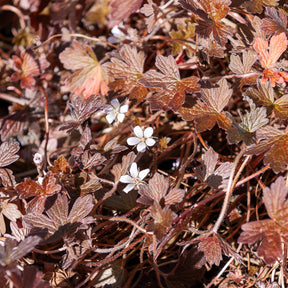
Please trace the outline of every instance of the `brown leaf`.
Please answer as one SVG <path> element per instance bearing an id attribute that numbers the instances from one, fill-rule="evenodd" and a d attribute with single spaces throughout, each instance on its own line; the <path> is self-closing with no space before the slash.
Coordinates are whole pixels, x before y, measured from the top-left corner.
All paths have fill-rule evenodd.
<path id="1" fill-rule="evenodd" d="M 283 31 L 281 34 L 272 36 L 269 47 L 269 53 L 268 50 L 268 43 L 269 42 L 257 37 L 253 46 L 254 50 L 258 53 L 258 57 L 260 64 L 266 69 L 262 73 L 262 83 L 266 83 L 269 79 L 272 87 L 274 87 L 276 83 L 283 83 L 288 80 L 288 73 L 284 71 L 279 72 L 278 70 L 272 69 L 275 67 L 278 60 L 283 53 L 287 48 L 287 39 L 286 35 Z"/>
<path id="2" fill-rule="evenodd" d="M 288 234 L 286 229 L 288 221 L 288 202 L 286 199 L 288 191 L 285 180 L 281 175 L 271 186 L 271 188 L 265 187 L 263 191 L 263 200 L 270 219 L 261 220 L 247 223 L 241 226 L 243 231 L 238 239 L 238 243 L 245 243 L 252 244 L 260 239 L 262 241 L 257 251 L 259 256 L 263 257 L 265 262 L 269 265 L 282 258 L 283 253 L 282 249 L 281 238 L 287 245 L 288 241 Z"/>
<path id="3" fill-rule="evenodd" d="M 15 261 L 22 258 L 23 257 L 27 254 L 31 252 L 35 247 L 42 239 L 38 236 L 29 236 L 19 243 L 17 241 L 10 238 L 6 238 L 4 243 L 5 244 L 0 246 L 0 262 L 2 266 L 6 266 Z"/>
<path id="4" fill-rule="evenodd" d="M 269 82 L 263 83 L 262 83 L 258 81 L 257 84 L 257 89 L 251 87 L 249 88 L 245 91 L 245 95 L 246 95 L 254 100 L 257 105 L 261 105 L 267 108 L 269 114 L 273 111 L 278 118 L 282 119 L 286 119 L 288 116 L 288 94 L 287 94 L 276 100 L 275 99 L 275 94 L 273 89 L 270 83 Z"/>
<path id="5" fill-rule="evenodd" d="M 47 61 L 45 56 L 41 55 L 38 59 L 35 59 L 35 57 L 30 50 L 25 52 L 21 53 L 21 58 L 15 55 L 12 56 L 12 57 L 14 64 L 14 70 L 18 71 L 16 72 L 11 75 L 11 81 L 16 81 L 21 80 L 20 83 L 21 88 L 32 88 L 35 86 L 36 82 L 34 78 L 35 77 L 41 75 L 47 67 L 51 64 Z"/>
<path id="6" fill-rule="evenodd" d="M 243 63 L 241 60 L 239 56 L 237 55 L 231 55 L 230 60 L 229 68 L 233 73 L 238 74 L 247 74 L 251 72 L 251 69 L 256 60 L 255 56 L 255 52 L 251 50 L 247 50 L 249 51 L 245 51 L 242 53 Z"/>
<path id="7" fill-rule="evenodd" d="M 122 96 L 129 95 L 129 99 L 136 99 L 142 101 L 147 93 L 147 89 L 136 81 L 142 77 L 143 77 L 143 70 L 145 58 L 145 54 L 141 51 L 138 53 L 136 48 L 130 46 L 126 44 L 120 49 L 119 53 L 112 53 L 111 56 L 110 62 L 104 63 L 103 67 L 108 75 L 115 80 L 108 85 L 113 91 L 117 91 L 119 97 Z"/>
<path id="8" fill-rule="evenodd" d="M 115 180 L 113 181 L 118 182 L 121 176 L 125 175 L 128 169 L 134 161 L 136 158 L 136 154 L 133 152 L 131 152 L 126 155 L 124 155 L 122 159 L 122 163 L 115 164 L 111 170 L 111 172 L 114 176 Z"/>
<path id="9" fill-rule="evenodd" d="M 70 168 L 68 163 L 64 156 L 60 155 L 54 162 L 54 166 L 48 167 L 48 170 L 52 172 L 53 173 L 61 173 L 68 174 L 72 172 L 71 168 Z"/>
<path id="10" fill-rule="evenodd" d="M 223 46 L 224 46 L 227 41 L 227 38 L 233 34 L 230 27 L 228 27 L 220 21 L 228 14 L 229 10 L 230 0 L 218 0 L 214 1 L 206 0 L 179 0 L 180 4 L 182 5 L 184 9 L 191 11 L 194 15 L 198 17 L 197 21 L 198 25 L 196 27 L 196 33 L 205 38 L 213 37 L 216 42 Z"/>
<path id="11" fill-rule="evenodd" d="M 18 142 L 14 141 L 9 141 L 11 142 L 3 142 L 0 147 L 0 167 L 4 167 L 9 165 L 18 160 L 19 158 L 19 156 L 14 154 L 17 153 L 19 151 L 20 147 Z"/>
<path id="12" fill-rule="evenodd" d="M 148 29 L 148 33 L 149 33 L 154 29 L 156 21 L 157 21 L 157 16 L 160 11 L 159 7 L 151 0 L 148 0 L 148 4 L 144 4 L 140 11 L 142 13 L 147 17 L 145 20 Z"/>
<path id="13" fill-rule="evenodd" d="M 80 96 L 72 96 L 71 103 L 69 103 L 69 108 L 71 112 L 71 117 L 74 119 L 61 125 L 59 129 L 61 130 L 65 130 L 69 133 L 70 133 L 79 126 L 98 110 L 103 108 L 103 103 L 100 96 L 98 95 L 92 95 L 85 99 Z"/>
<path id="14" fill-rule="evenodd" d="M 195 169 L 195 173 L 198 178 L 202 181 L 207 183 L 207 184 L 215 189 L 225 189 L 227 185 L 227 181 L 230 175 L 233 165 L 233 163 L 226 162 L 222 163 L 216 170 L 216 166 L 218 161 L 218 153 L 217 155 L 211 147 L 210 147 L 208 151 L 202 156 L 201 166 L 200 166 Z"/>
<path id="15" fill-rule="evenodd" d="M 109 27 L 113 27 L 119 23 L 119 22 L 128 18 L 131 14 L 135 12 L 141 7 L 143 0 L 112 0 L 110 3 L 110 7 L 111 11 L 108 16 L 110 21 L 109 23 Z M 126 7 L 125 8 L 125 9 L 122 8 Z"/>
<path id="16" fill-rule="evenodd" d="M 267 35 L 274 34 L 279 34 L 283 32 L 285 33 L 287 32 L 286 27 L 287 29 L 287 16 L 281 12 L 279 10 L 279 12 L 273 7 L 266 7 L 265 11 L 265 15 L 269 17 L 267 18 L 263 18 L 261 28 L 264 30 Z"/>
<path id="17" fill-rule="evenodd" d="M 83 154 L 82 155 L 81 159 L 83 166 L 84 169 L 88 169 L 88 170 L 96 166 L 100 165 L 107 160 L 106 158 L 99 153 L 97 151 L 95 154 L 91 155 L 88 150 L 85 150 Z"/>
<path id="18" fill-rule="evenodd" d="M 211 265 L 216 264 L 214 265 L 219 266 L 220 262 L 222 259 L 222 251 L 218 237 L 213 233 L 212 235 L 206 238 L 199 243 L 198 247 L 199 251 L 205 252 L 204 253 L 204 255 L 208 263 Z"/>
<path id="19" fill-rule="evenodd" d="M 74 40 L 72 43 L 72 48 L 68 47 L 59 55 L 60 62 L 61 61 L 66 69 L 74 71 L 74 73 L 65 80 L 65 89 L 70 92 L 74 93 L 77 95 L 82 95 L 86 98 L 94 94 L 95 95 L 101 92 L 101 95 L 105 95 L 108 91 L 107 80 L 105 73 L 98 61 L 96 56 L 92 49 L 87 45 L 82 45 L 78 42 Z"/>
<path id="20" fill-rule="evenodd" d="M 29 198 L 34 196 L 35 198 L 29 202 L 28 207 L 30 211 L 34 211 L 40 213 L 44 212 L 44 207 L 46 199 L 46 198 L 58 193 L 59 193 L 62 187 L 58 184 L 56 184 L 56 178 L 55 178 L 53 173 L 52 172 L 48 172 L 44 177 L 42 185 L 39 183 L 32 180 L 28 178 L 25 179 L 25 181 L 17 185 L 16 188 L 17 192 L 20 193 L 20 198 L 23 199 Z"/>
<path id="21" fill-rule="evenodd" d="M 170 109 L 176 112 L 184 104 L 185 98 L 186 93 L 190 93 L 200 90 L 200 85 L 197 83 L 199 79 L 194 76 L 189 77 L 181 80 L 179 70 L 177 64 L 175 60 L 172 56 L 165 57 L 161 55 L 157 55 L 155 64 L 157 68 L 161 71 L 161 73 L 151 70 L 146 73 L 144 77 L 138 80 L 138 83 L 140 83 L 147 87 L 160 89 L 161 91 L 149 98 L 149 101 L 152 109 L 162 109 L 166 110 Z"/>
<path id="22" fill-rule="evenodd" d="M 136 202 L 146 205 L 153 205 L 154 201 L 161 203 L 162 200 L 164 200 L 165 205 L 172 205 L 181 202 L 185 194 L 185 190 L 175 188 L 170 190 L 169 187 L 169 181 L 162 175 L 156 172 L 153 177 L 149 181 L 148 185 L 143 184 L 139 185 L 138 193 L 142 196 Z"/>
<path id="23" fill-rule="evenodd" d="M 24 218 L 25 223 L 27 223 L 28 227 L 37 227 L 43 229 L 47 229 L 50 234 L 54 234 L 54 239 L 52 236 L 51 239 L 58 241 L 64 236 L 66 237 L 70 235 L 70 236 L 75 237 L 75 232 L 87 218 L 85 218 L 90 212 L 94 206 L 93 199 L 91 195 L 86 195 L 86 196 L 77 198 L 68 216 L 68 200 L 66 195 L 58 194 L 56 200 L 50 208 L 46 212 L 47 216 L 37 213 L 30 213 L 25 215 Z"/>
<path id="24" fill-rule="evenodd" d="M 184 107 L 180 108 L 178 112 L 184 120 L 188 120 L 189 121 L 194 120 L 195 122 L 197 131 L 200 132 L 207 130 L 211 130 L 216 123 L 223 129 L 230 129 L 232 121 L 229 119 L 225 113 L 221 112 L 228 102 L 232 94 L 232 89 L 229 89 L 228 83 L 225 79 L 221 79 L 217 84 L 215 88 L 206 89 L 201 88 L 201 97 L 194 106 L 190 107 L 192 108 Z"/>
<path id="25" fill-rule="evenodd" d="M 260 141 L 259 143 L 249 146 L 246 152 L 247 155 L 255 154 L 257 155 L 265 153 L 264 162 L 265 165 L 270 164 L 272 170 L 276 173 L 285 170 L 288 163 L 288 131 L 281 131 L 271 126 L 266 126 L 256 131 L 256 136 Z"/>
<path id="26" fill-rule="evenodd" d="M 5 187 L 9 186 L 17 184 L 16 183 L 15 178 L 13 174 L 13 171 L 7 168 L 0 168 L 0 179 L 1 177 L 0 185 L 3 185 Z"/>
<path id="27" fill-rule="evenodd" d="M 249 1 L 245 1 L 245 2 L 243 5 L 248 11 L 252 13 L 256 13 L 261 14 L 263 10 L 263 6 L 278 6 L 278 1 L 280 0 L 247 0 Z"/>

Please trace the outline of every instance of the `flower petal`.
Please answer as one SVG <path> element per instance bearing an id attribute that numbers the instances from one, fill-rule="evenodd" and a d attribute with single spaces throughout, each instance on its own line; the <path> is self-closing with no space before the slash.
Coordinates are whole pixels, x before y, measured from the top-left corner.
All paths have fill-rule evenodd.
<path id="1" fill-rule="evenodd" d="M 120 106 L 119 100 L 117 98 L 112 100 L 111 99 L 111 104 L 116 111 Z"/>
<path id="2" fill-rule="evenodd" d="M 136 184 L 129 184 L 122 190 L 126 193 L 127 193 L 133 189 L 134 189 L 135 185 Z"/>
<path id="3" fill-rule="evenodd" d="M 141 140 L 137 137 L 129 137 L 127 140 L 127 144 L 133 146 L 133 145 L 137 145 L 140 141 Z"/>
<path id="4" fill-rule="evenodd" d="M 136 126 L 133 130 L 135 135 L 139 138 L 142 138 L 143 136 L 143 131 L 141 127 L 140 126 Z"/>
<path id="5" fill-rule="evenodd" d="M 149 169 L 145 169 L 139 172 L 139 178 L 142 180 L 147 176 L 150 171 Z"/>
<path id="6" fill-rule="evenodd" d="M 147 138 L 151 137 L 153 133 L 153 128 L 151 127 L 147 127 L 144 131 L 144 137 Z"/>
<path id="7" fill-rule="evenodd" d="M 119 113 L 117 117 L 118 121 L 122 123 L 125 117 L 125 114 L 121 113 Z"/>
<path id="8" fill-rule="evenodd" d="M 147 138 L 145 142 L 147 146 L 153 146 L 156 142 L 154 139 L 150 138 L 148 138 L 148 140 Z"/>
<path id="9" fill-rule="evenodd" d="M 137 178 L 138 176 L 138 172 L 137 163 L 133 162 L 131 165 L 130 170 L 130 174 L 133 178 Z"/>
<path id="10" fill-rule="evenodd" d="M 106 119 L 109 124 L 110 124 L 114 121 L 116 116 L 114 112 L 113 111 L 111 112 L 106 115 Z"/>
<path id="11" fill-rule="evenodd" d="M 144 152 L 146 149 L 146 144 L 144 142 L 140 142 L 137 146 L 137 151 L 140 152 Z"/>
<path id="12" fill-rule="evenodd" d="M 120 112 L 123 113 L 127 113 L 129 109 L 129 105 L 125 105 L 127 104 L 124 105 L 120 107 Z"/>
<path id="13" fill-rule="evenodd" d="M 123 183 L 134 183 L 133 178 L 132 177 L 128 175 L 123 175 L 125 176 L 121 176 L 119 181 Z"/>

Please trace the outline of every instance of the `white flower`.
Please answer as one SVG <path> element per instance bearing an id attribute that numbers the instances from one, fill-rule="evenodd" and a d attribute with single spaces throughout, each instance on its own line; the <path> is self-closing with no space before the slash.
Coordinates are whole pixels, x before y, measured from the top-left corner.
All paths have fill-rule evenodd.
<path id="1" fill-rule="evenodd" d="M 106 118 L 109 124 L 111 124 L 117 117 L 117 120 L 122 123 L 125 117 L 125 113 L 129 111 L 128 110 L 129 106 L 125 104 L 125 105 L 120 106 L 118 99 L 114 99 L 111 101 L 111 105 L 106 105 L 105 111 L 107 112 Z"/>
<path id="2" fill-rule="evenodd" d="M 129 137 L 127 140 L 128 145 L 137 145 L 137 151 L 139 152 L 143 152 L 145 151 L 147 146 L 152 146 L 157 142 L 151 137 L 153 133 L 153 128 L 151 127 L 147 127 L 143 132 L 143 130 L 140 126 L 136 126 L 133 130 L 136 137 Z"/>
<path id="3" fill-rule="evenodd" d="M 34 162 L 36 166 L 42 164 L 43 158 L 41 154 L 39 153 L 35 153 L 35 154 L 33 158 L 33 162 Z"/>
<path id="4" fill-rule="evenodd" d="M 127 193 L 136 187 L 137 189 L 139 186 L 139 184 L 143 183 L 143 179 L 147 176 L 150 170 L 148 169 L 147 169 L 140 171 L 139 170 L 137 167 L 137 162 L 136 164 L 135 162 L 131 164 L 130 171 L 130 175 L 127 175 L 121 176 L 119 181 L 123 183 L 128 183 L 128 185 L 122 190 L 126 193 Z"/>

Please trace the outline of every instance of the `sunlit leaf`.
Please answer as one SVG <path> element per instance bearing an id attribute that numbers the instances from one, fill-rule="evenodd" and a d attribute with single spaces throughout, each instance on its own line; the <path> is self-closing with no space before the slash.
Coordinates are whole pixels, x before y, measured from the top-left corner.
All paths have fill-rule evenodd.
<path id="1" fill-rule="evenodd" d="M 11 169 L 5 168 L 0 168 L 0 185 L 3 185 L 5 187 L 10 186 L 16 184 L 15 178 Z"/>
<path id="2" fill-rule="evenodd" d="M 198 249 L 203 252 L 207 262 L 211 265 L 215 264 L 215 265 L 219 266 L 220 262 L 222 259 L 222 255 L 223 253 L 228 256 L 229 255 L 233 255 L 238 261 L 242 263 L 241 258 L 231 247 L 228 243 L 221 238 L 218 234 L 214 233 L 209 233 L 211 234 L 207 234 L 201 235 L 191 240 L 184 242 L 180 243 L 181 246 L 185 246 L 185 248 L 184 249 L 191 245 L 198 243 Z"/>
<path id="3" fill-rule="evenodd" d="M 93 94 L 97 94 L 100 93 L 104 95 L 108 92 L 107 79 L 104 71 L 99 63 L 95 54 L 89 45 L 82 45 L 78 42 L 74 40 L 72 43 L 72 48 L 69 47 L 64 50 L 59 56 L 60 61 L 63 63 L 65 69 L 74 71 L 74 73 L 65 80 L 65 89 L 70 92 L 74 93 L 77 95 L 83 95 L 86 99 Z"/>
<path id="4" fill-rule="evenodd" d="M 181 202 L 184 196 L 185 192 L 184 190 L 177 188 L 169 189 L 169 181 L 162 175 L 156 172 L 153 177 L 149 181 L 148 185 L 144 184 L 140 184 L 138 192 L 141 196 L 136 202 L 146 205 L 152 205 L 155 201 L 161 204 L 164 200 L 164 204 L 169 206 Z"/>
<path id="5" fill-rule="evenodd" d="M 13 61 L 14 63 L 14 67 L 13 67 L 17 72 L 13 73 L 11 76 L 11 81 L 16 81 L 21 80 L 20 83 L 21 88 L 32 88 L 36 85 L 36 81 L 34 77 L 41 75 L 47 67 L 49 67 L 50 63 L 45 59 L 47 58 L 43 55 L 41 55 L 37 60 L 36 57 L 29 51 L 21 53 L 21 58 L 15 55 L 12 56 Z"/>
<path id="6" fill-rule="evenodd" d="M 275 99 L 275 94 L 273 89 L 269 82 L 263 83 L 262 83 L 258 81 L 257 85 L 257 89 L 251 87 L 246 90 L 245 94 L 254 100 L 257 105 L 261 105 L 267 108 L 268 113 L 274 112 L 276 116 L 282 119 L 286 119 L 288 116 L 288 94 L 284 95 L 276 100 Z"/>
<path id="7" fill-rule="evenodd" d="M 261 28 L 265 31 L 267 35 L 274 34 L 279 34 L 283 32 L 286 33 L 287 31 L 287 16 L 279 11 L 279 12 L 273 7 L 266 7 L 265 11 L 265 15 L 269 17 L 262 20 L 262 23 Z"/>
<path id="8" fill-rule="evenodd" d="M 125 175 L 128 169 L 134 161 L 136 159 L 136 155 L 134 152 L 130 152 L 129 154 L 123 156 L 122 161 L 122 163 L 115 164 L 111 170 L 111 173 L 114 175 L 115 179 L 115 180 L 113 181 L 118 182 L 121 176 Z"/>
<path id="9" fill-rule="evenodd" d="M 118 93 L 118 96 L 122 96 L 129 95 L 129 99 L 136 99 L 140 101 L 143 100 L 147 93 L 147 89 L 142 85 L 136 81 L 142 77 L 143 77 L 143 71 L 145 56 L 142 51 L 138 52 L 136 48 L 128 45 L 124 45 L 120 50 L 119 53 L 112 53 L 110 60 L 110 62 L 104 63 L 103 67 L 109 76 L 115 80 L 108 85 L 113 91 Z"/>
<path id="10" fill-rule="evenodd" d="M 194 120 L 195 122 L 197 131 L 200 132 L 207 130 L 211 130 L 216 123 L 223 129 L 229 129 L 232 122 L 225 113 L 221 112 L 227 104 L 232 94 L 232 89 L 229 89 L 228 82 L 224 79 L 222 79 L 217 83 L 215 88 L 201 88 L 201 99 L 197 100 L 196 104 L 191 107 L 183 107 L 179 109 L 179 113 L 183 119 L 189 121 Z"/>
<path id="11" fill-rule="evenodd" d="M 25 181 L 17 185 L 16 188 L 17 192 L 20 194 L 20 198 L 23 199 L 29 198 L 34 196 L 35 198 L 30 201 L 28 205 L 29 205 L 29 211 L 34 211 L 40 213 L 44 212 L 44 207 L 46 199 L 46 198 L 58 193 L 59 193 L 62 187 L 58 184 L 56 184 L 56 178 L 55 178 L 53 173 L 52 172 L 48 172 L 44 177 L 42 185 L 39 183 L 28 178 L 25 179 Z"/>
<path id="12" fill-rule="evenodd" d="M 175 60 L 172 56 L 165 57 L 161 55 L 157 55 L 155 64 L 157 68 L 162 72 L 160 73 L 154 70 L 148 71 L 143 78 L 142 78 L 137 81 L 147 87 L 161 89 L 161 90 L 148 99 L 150 101 L 152 109 L 162 109 L 166 110 L 170 109 L 176 112 L 184 104 L 185 98 L 186 93 L 190 93 L 200 90 L 200 85 L 197 83 L 199 79 L 194 76 L 189 77 L 181 80 L 179 70 L 177 64 Z"/>
<path id="13" fill-rule="evenodd" d="M 70 168 L 68 163 L 64 156 L 60 155 L 54 162 L 54 166 L 48 167 L 48 170 L 54 173 L 61 173 L 68 174 L 72 172 L 71 168 Z"/>
<path id="14" fill-rule="evenodd" d="M 261 38 L 256 38 L 255 42 L 253 46 L 255 50 L 258 54 L 258 58 L 260 63 L 265 69 L 262 73 L 262 83 L 270 80 L 272 88 L 277 83 L 282 83 L 288 80 L 288 73 L 284 71 L 283 72 L 273 69 L 278 60 L 282 54 L 287 48 L 287 38 L 285 33 L 280 33 L 282 34 L 272 36 L 270 41 L 270 45 L 268 46 L 268 41 Z M 270 48 L 268 52 L 268 47 Z"/>
<path id="15" fill-rule="evenodd" d="M 263 10 L 264 6 L 278 6 L 278 1 L 280 0 L 247 0 L 249 1 L 245 1 L 243 5 L 248 11 L 252 13 L 256 13 L 261 14 Z"/>
<path id="16" fill-rule="evenodd" d="M 236 55 L 231 55 L 230 60 L 229 68 L 233 73 L 238 74 L 247 74 L 251 72 L 251 69 L 256 60 L 255 56 L 255 52 L 251 50 L 247 50 L 249 51 L 244 51 L 242 54 L 242 62 L 240 56 Z"/>
<path id="17" fill-rule="evenodd" d="M 267 187 L 263 189 L 263 200 L 270 219 L 261 220 L 247 223 L 241 226 L 243 231 L 238 239 L 238 243 L 245 243 L 252 244 L 258 240 L 262 240 L 257 251 L 259 256 L 263 257 L 265 262 L 269 265 L 282 258 L 283 253 L 281 244 L 282 240 L 286 243 L 288 242 L 288 234 L 286 229 L 288 221 L 288 203 L 286 199 L 288 191 L 284 178 L 281 176 L 271 185 L 271 189 Z"/>
<path id="18" fill-rule="evenodd" d="M 186 9 L 192 12 L 196 16 L 198 17 L 197 21 L 198 25 L 196 27 L 196 33 L 205 38 L 212 36 L 214 40 L 222 46 L 224 46 L 227 41 L 227 38 L 233 34 L 232 29 L 220 21 L 228 14 L 229 10 L 230 0 L 218 0 L 214 1 L 206 0 L 179 0 L 180 4 Z"/>
<path id="19" fill-rule="evenodd" d="M 119 22 L 128 18 L 131 14 L 135 12 L 141 7 L 143 0 L 111 0 L 109 8 L 110 6 L 111 11 L 108 16 L 109 20 L 109 25 L 110 27 L 114 27 L 115 25 L 119 24 Z"/>
<path id="20" fill-rule="evenodd" d="M 260 154 L 265 153 L 264 162 L 265 165 L 269 164 L 275 173 L 285 170 L 288 163 L 288 130 L 284 131 L 279 130 L 271 126 L 266 126 L 256 131 L 256 136 L 260 143 L 254 144 L 247 149 L 246 154 L 250 155 L 253 154 L 259 155 Z"/>
<path id="21" fill-rule="evenodd" d="M 83 166 L 84 169 L 88 169 L 88 170 L 98 165 L 101 165 L 106 159 L 105 157 L 101 155 L 101 153 L 96 152 L 95 154 L 91 155 L 88 150 L 85 150 L 83 154 L 82 155 L 81 159 Z"/>
<path id="22" fill-rule="evenodd" d="M 189 18 L 189 20 L 184 22 L 185 21 L 180 22 L 177 26 L 177 30 L 172 30 L 169 34 L 173 39 L 180 40 L 186 40 L 195 36 L 195 23 L 192 23 Z M 173 56 L 180 54 L 183 50 L 183 48 L 186 48 L 182 44 L 175 41 L 175 42 L 170 43 L 172 44 L 172 52 Z M 192 56 L 189 49 L 186 50 L 186 51 L 189 56 Z M 188 45 L 188 42 L 185 44 Z"/>
<path id="23" fill-rule="evenodd" d="M 19 156 L 14 154 L 17 153 L 19 151 L 20 147 L 18 142 L 14 141 L 12 142 L 3 142 L 0 147 L 0 167 L 4 167 L 9 165 L 18 160 L 19 158 Z"/>
<path id="24" fill-rule="evenodd" d="M 153 1 L 152 0 L 148 0 L 148 4 L 144 4 L 140 11 L 142 13 L 147 17 L 145 20 L 148 29 L 148 33 L 150 33 L 153 29 L 157 20 L 157 16 L 160 11 L 160 10 L 157 4 L 153 3 Z"/>

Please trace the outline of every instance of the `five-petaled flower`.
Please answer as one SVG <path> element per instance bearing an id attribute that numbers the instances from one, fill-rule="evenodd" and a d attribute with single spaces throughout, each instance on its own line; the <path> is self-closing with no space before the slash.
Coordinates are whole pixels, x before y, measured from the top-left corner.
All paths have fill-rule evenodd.
<path id="1" fill-rule="evenodd" d="M 140 126 L 136 126 L 133 130 L 136 137 L 129 137 L 127 140 L 128 145 L 137 145 L 137 151 L 139 152 L 143 152 L 145 151 L 147 146 L 152 146 L 157 142 L 151 137 L 153 133 L 153 128 L 151 127 L 147 127 L 143 132 L 143 130 Z"/>
<path id="2" fill-rule="evenodd" d="M 125 175 L 120 177 L 120 182 L 129 184 L 122 190 L 126 193 L 127 193 L 133 189 L 135 188 L 139 188 L 139 184 L 144 183 L 143 179 L 147 176 L 150 170 L 148 169 L 147 169 L 140 171 L 139 170 L 137 167 L 137 162 L 136 164 L 135 162 L 131 164 L 130 171 L 130 175 Z"/>
<path id="3" fill-rule="evenodd" d="M 106 105 L 105 112 L 107 113 L 106 118 L 109 124 L 110 124 L 116 119 L 120 122 L 122 123 L 125 117 L 125 113 L 129 111 L 128 110 L 129 106 L 125 104 L 125 105 L 120 106 L 118 99 L 114 99 L 111 101 L 111 105 Z"/>

